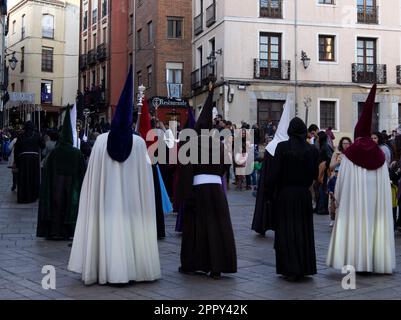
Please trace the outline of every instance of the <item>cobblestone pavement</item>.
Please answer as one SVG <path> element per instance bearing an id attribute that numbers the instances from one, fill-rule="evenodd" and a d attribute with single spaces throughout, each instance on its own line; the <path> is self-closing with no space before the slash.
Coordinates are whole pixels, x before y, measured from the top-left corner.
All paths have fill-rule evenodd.
<path id="1" fill-rule="evenodd" d="M 23 205 L 16 204 L 16 193 L 11 192 L 11 174 L 3 161 L 0 165 L 0 299 L 120 299 L 146 300 L 151 299 L 175 300 L 182 299 L 246 300 L 293 299 L 401 299 L 401 233 L 397 234 L 396 241 L 397 259 L 398 265 L 395 274 L 375 276 L 357 276 L 355 290 L 343 290 L 341 284 L 343 276 L 340 271 L 326 267 L 325 261 L 331 230 L 327 216 L 315 216 L 315 234 L 318 274 L 300 283 L 288 283 L 275 273 L 275 257 L 273 247 L 273 233 L 268 233 L 266 237 L 257 236 L 250 228 L 255 198 L 250 191 L 237 192 L 231 190 L 228 195 L 237 247 L 238 257 L 238 273 L 225 276 L 218 281 L 205 276 L 191 276 L 178 273 L 180 246 L 180 235 L 174 231 L 176 215 L 166 216 L 166 238 L 159 243 L 162 271 L 162 279 L 152 283 L 138 283 L 122 286 L 98 285 L 84 286 L 80 279 L 80 275 L 69 272 L 67 266 L 70 249 L 67 242 L 46 241 L 35 237 L 37 210 L 37 204 Z M 56 290 L 42 290 L 41 281 L 44 276 L 41 272 L 43 265 L 53 265 L 56 269 Z"/>

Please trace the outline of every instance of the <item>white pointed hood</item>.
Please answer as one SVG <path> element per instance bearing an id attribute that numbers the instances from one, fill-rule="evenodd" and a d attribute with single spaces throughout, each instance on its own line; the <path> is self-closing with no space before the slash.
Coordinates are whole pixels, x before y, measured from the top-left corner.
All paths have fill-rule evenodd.
<path id="1" fill-rule="evenodd" d="M 270 153 L 273 157 L 275 155 L 275 151 L 277 146 L 280 142 L 287 141 L 289 138 L 287 131 L 288 131 L 290 120 L 290 114 L 292 105 L 292 101 L 288 98 L 283 108 L 283 112 L 279 123 L 275 134 L 273 139 L 266 147 L 266 151 Z"/>
<path id="2" fill-rule="evenodd" d="M 78 136 L 77 127 L 77 107 L 75 102 L 70 112 L 70 118 L 72 130 L 73 140 L 73 145 L 75 148 L 79 148 Z"/>

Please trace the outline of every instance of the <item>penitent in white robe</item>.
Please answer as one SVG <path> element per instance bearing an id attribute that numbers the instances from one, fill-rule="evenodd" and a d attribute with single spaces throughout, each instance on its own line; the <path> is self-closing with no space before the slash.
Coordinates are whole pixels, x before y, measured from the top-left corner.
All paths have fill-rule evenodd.
<path id="1" fill-rule="evenodd" d="M 370 272 L 386 274 L 391 274 L 396 266 L 392 205 L 392 195 L 387 164 L 376 170 L 367 170 L 354 164 L 350 160 L 343 156 L 335 188 L 335 196 L 339 206 L 332 235 L 327 258 L 327 265 L 339 269 L 347 265 L 353 266 L 357 272 Z"/>
<path id="2" fill-rule="evenodd" d="M 70 271 L 81 273 L 84 284 L 127 283 L 131 281 L 152 281 L 161 278 L 160 264 L 157 240 L 155 202 L 152 168 L 148 156 L 145 141 L 141 138 L 133 134 L 133 147 L 129 157 L 125 162 L 120 163 L 111 159 L 107 151 L 107 145 L 108 133 L 98 136 L 92 151 L 81 191 L 78 218 L 68 267 Z"/>

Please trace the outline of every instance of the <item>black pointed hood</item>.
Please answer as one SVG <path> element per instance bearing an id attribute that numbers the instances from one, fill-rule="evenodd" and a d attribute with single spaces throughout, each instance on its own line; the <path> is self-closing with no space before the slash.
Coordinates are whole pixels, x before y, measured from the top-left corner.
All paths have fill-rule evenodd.
<path id="1" fill-rule="evenodd" d="M 196 121 L 194 129 L 196 130 L 198 134 L 200 134 L 202 129 L 206 129 L 211 130 L 213 127 L 213 96 L 214 90 L 210 90 L 212 91 L 209 91 L 208 96 L 202 109 L 197 121 Z"/>

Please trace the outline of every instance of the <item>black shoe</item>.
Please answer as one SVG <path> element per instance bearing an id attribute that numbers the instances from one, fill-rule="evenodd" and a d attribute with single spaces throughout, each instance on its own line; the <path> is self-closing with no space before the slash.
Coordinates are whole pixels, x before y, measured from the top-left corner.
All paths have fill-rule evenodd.
<path id="1" fill-rule="evenodd" d="M 11 190 L 12 192 L 16 191 L 16 186 L 12 186 Z"/>

